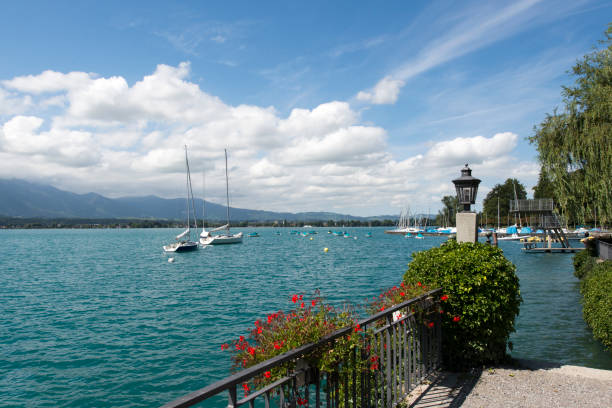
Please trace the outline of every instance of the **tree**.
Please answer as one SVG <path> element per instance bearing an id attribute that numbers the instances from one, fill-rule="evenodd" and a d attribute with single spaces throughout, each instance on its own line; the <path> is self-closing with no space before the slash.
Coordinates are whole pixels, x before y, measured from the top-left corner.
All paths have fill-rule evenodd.
<path id="1" fill-rule="evenodd" d="M 444 196 L 441 201 L 444 205 L 443 209 L 439 211 L 436 217 L 435 223 L 438 225 L 452 226 L 455 225 L 456 214 L 458 207 L 458 200 L 456 196 Z"/>
<path id="2" fill-rule="evenodd" d="M 525 199 L 527 195 L 524 185 L 516 179 L 512 179 L 508 178 L 503 184 L 496 184 L 490 192 L 488 193 L 483 202 L 483 216 L 488 220 L 489 224 L 497 224 L 498 206 L 498 197 L 499 199 L 499 208 L 500 224 L 505 224 L 509 213 L 509 201 L 515 199 L 515 188 L 516 190 L 516 198 L 521 199 Z"/>
<path id="3" fill-rule="evenodd" d="M 542 169 L 541 169 L 538 180 L 538 183 L 533 187 L 534 193 L 534 199 L 552 198 L 556 203 L 555 195 L 554 186 L 550 179 Z"/>
<path id="4" fill-rule="evenodd" d="M 542 172 L 550 178 L 557 201 L 565 214 L 578 221 L 597 218 L 604 223 L 608 223 L 612 218 L 612 23 L 605 34 L 604 47 L 585 55 L 571 70 L 576 79 L 573 86 L 563 87 L 562 93 L 564 106 L 561 113 L 548 114 L 543 122 L 534 128 L 535 134 L 528 139 L 531 143 L 537 145 Z"/>

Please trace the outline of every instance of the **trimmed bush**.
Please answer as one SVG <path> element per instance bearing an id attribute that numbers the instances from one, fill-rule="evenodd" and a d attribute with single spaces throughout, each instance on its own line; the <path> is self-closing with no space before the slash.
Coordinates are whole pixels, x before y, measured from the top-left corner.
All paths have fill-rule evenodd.
<path id="1" fill-rule="evenodd" d="M 573 259 L 574 269 L 574 275 L 579 279 L 583 279 L 590 271 L 595 265 L 595 259 L 588 250 L 585 249 L 575 254 Z"/>
<path id="2" fill-rule="evenodd" d="M 514 321 L 519 312 L 519 307 L 522 300 L 515 266 L 505 258 L 501 249 L 485 244 L 449 241 L 439 247 L 413 254 L 413 260 L 404 276 L 404 283 L 410 285 L 421 283 L 433 287 L 442 287 L 445 295 L 442 317 L 443 343 L 442 348 L 444 363 L 449 369 L 459 370 L 479 365 L 503 361 L 507 358 L 506 349 L 510 333 L 514 331 Z"/>
<path id="3" fill-rule="evenodd" d="M 612 351 L 612 261 L 605 261 L 594 266 L 588 274 L 581 284 L 581 292 L 583 296 L 583 316 L 586 322 L 593 332 L 594 337 L 602 342 L 607 349 Z"/>

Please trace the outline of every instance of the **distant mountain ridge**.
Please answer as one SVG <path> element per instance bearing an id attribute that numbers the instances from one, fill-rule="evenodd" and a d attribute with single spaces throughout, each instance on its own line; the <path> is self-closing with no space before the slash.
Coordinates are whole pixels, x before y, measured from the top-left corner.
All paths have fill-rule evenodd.
<path id="1" fill-rule="evenodd" d="M 166 199 L 155 196 L 108 198 L 96 193 L 78 194 L 58 189 L 49 185 L 40 184 L 18 179 L 0 179 L 0 215 L 11 217 L 70 218 L 125 218 L 182 220 L 186 215 L 186 204 L 184 198 Z M 338 221 L 349 220 L 366 221 L 370 220 L 397 219 L 397 215 L 386 215 L 370 217 L 360 217 L 330 212 L 311 212 L 297 213 L 254 210 L 231 207 L 231 217 L 233 221 L 299 221 L 334 220 Z M 206 200 L 206 219 L 213 221 L 223 221 L 226 216 L 226 207 Z M 196 199 L 196 208 L 202 208 L 202 199 Z"/>

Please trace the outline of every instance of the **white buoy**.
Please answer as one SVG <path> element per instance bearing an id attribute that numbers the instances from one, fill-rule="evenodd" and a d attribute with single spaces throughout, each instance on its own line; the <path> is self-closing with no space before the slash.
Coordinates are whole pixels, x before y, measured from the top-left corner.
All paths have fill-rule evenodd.
<path id="1" fill-rule="evenodd" d="M 314 238 L 310 237 L 310 241 L 314 240 L 312 239 Z"/>
<path id="2" fill-rule="evenodd" d="M 357 240 L 357 237 L 354 237 L 355 240 Z"/>
<path id="3" fill-rule="evenodd" d="M 175 259 L 173 258 L 175 257 L 171 257 L 167 259 L 169 260 L 168 261 L 169 263 L 173 263 Z"/>

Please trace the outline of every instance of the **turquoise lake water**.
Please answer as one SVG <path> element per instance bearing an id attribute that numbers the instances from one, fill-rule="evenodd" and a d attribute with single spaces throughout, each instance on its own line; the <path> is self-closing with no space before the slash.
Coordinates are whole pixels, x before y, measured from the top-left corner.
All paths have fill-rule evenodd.
<path id="1" fill-rule="evenodd" d="M 0 240 L 4 249 L 0 257 L 0 406 L 50 407 L 119 406 L 157 406 L 229 375 L 228 351 L 222 352 L 219 345 L 247 332 L 255 320 L 271 312 L 290 307 L 290 294 L 320 292 L 336 305 L 348 301 L 361 306 L 364 299 L 400 282 L 412 253 L 441 243 L 445 239 L 434 237 L 418 240 L 384 234 L 384 229 L 353 228 L 348 230 L 356 239 L 333 236 L 321 227 L 311 239 L 289 234 L 289 229 L 259 228 L 259 238 L 245 238 L 244 244 L 205 248 L 195 252 L 175 255 L 176 262 L 170 264 L 161 248 L 180 230 L 158 229 L 126 230 L 0 230 Z M 578 281 L 573 275 L 571 254 L 523 254 L 517 242 L 501 242 L 505 255 L 516 264 L 524 300 L 513 338 L 515 356 L 612 370 L 612 355 L 594 340 L 582 319 Z M 365 237 L 372 230 L 372 238 Z"/>

